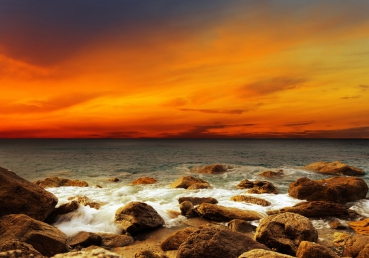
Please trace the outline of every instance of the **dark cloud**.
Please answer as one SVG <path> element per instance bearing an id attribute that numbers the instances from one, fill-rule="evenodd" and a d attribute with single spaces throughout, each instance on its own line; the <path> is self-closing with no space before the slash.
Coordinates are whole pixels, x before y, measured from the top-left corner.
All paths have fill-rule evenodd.
<path id="1" fill-rule="evenodd" d="M 218 113 L 227 114 L 242 114 L 247 111 L 239 109 L 233 110 L 222 110 L 204 109 L 189 109 L 183 108 L 178 110 L 183 111 L 188 111 L 197 112 L 213 114 L 220 114 Z"/>
<path id="2" fill-rule="evenodd" d="M 340 98 L 346 100 L 351 99 L 356 99 L 361 97 L 359 96 L 344 96 L 346 97 L 342 97 Z"/>
<path id="3" fill-rule="evenodd" d="M 365 91 L 369 90 L 369 85 L 359 85 L 359 87 L 362 91 L 363 92 L 367 92 Z"/>
<path id="4" fill-rule="evenodd" d="M 286 126 L 291 127 L 298 126 L 309 125 L 314 123 L 314 121 L 303 121 L 301 122 L 290 122 L 283 125 Z"/>

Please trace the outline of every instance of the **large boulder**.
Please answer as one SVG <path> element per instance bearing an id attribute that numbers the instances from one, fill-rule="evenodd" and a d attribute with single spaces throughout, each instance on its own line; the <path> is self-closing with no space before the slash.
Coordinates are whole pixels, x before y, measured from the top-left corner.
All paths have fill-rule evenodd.
<path id="1" fill-rule="evenodd" d="M 270 248 L 278 252 L 295 256 L 300 243 L 303 241 L 317 242 L 318 238 L 318 232 L 314 227 L 309 219 L 299 214 L 286 212 L 287 213 L 283 213 L 269 216 L 261 220 L 256 230 L 255 236 L 255 240 L 259 242 L 264 244 Z"/>
<path id="2" fill-rule="evenodd" d="M 364 258 L 365 258 L 369 257 L 369 236 L 362 235 L 358 234 L 357 234 L 348 239 L 347 241 L 344 250 L 342 254 L 343 257 Z"/>
<path id="3" fill-rule="evenodd" d="M 364 170 L 351 166 L 350 166 L 339 161 L 334 161 L 336 162 L 316 162 L 308 165 L 304 167 L 304 169 L 324 174 L 335 174 L 339 175 L 356 176 L 364 176 L 365 174 Z"/>
<path id="4" fill-rule="evenodd" d="M 191 202 L 194 206 L 198 205 L 202 203 L 206 203 L 217 204 L 218 202 L 215 198 L 211 197 L 180 197 L 178 200 L 179 204 L 180 204 L 185 201 L 187 201 Z"/>
<path id="5" fill-rule="evenodd" d="M 210 185 L 209 183 L 204 180 L 190 176 L 184 176 L 178 179 L 169 186 L 172 188 L 184 188 L 186 189 L 190 187 L 191 185 L 199 183 L 206 183 Z"/>
<path id="6" fill-rule="evenodd" d="M 250 189 L 246 192 L 249 193 L 254 194 L 271 193 L 278 194 L 278 191 L 276 187 L 271 183 L 267 181 L 263 181 L 257 180 L 253 182 L 246 179 L 242 180 L 236 187 L 242 189 Z"/>
<path id="7" fill-rule="evenodd" d="M 294 256 L 287 255 L 271 251 L 267 250 L 259 249 L 253 249 L 253 250 L 246 252 L 240 255 L 238 258 L 294 258 Z"/>
<path id="8" fill-rule="evenodd" d="M 366 219 L 358 221 L 349 222 L 349 225 L 356 233 L 365 235 L 369 235 L 369 218 L 366 218 Z"/>
<path id="9" fill-rule="evenodd" d="M 130 185 L 140 185 L 153 184 L 157 182 L 158 181 L 154 178 L 150 177 L 142 177 L 144 178 L 139 178 L 131 182 Z"/>
<path id="10" fill-rule="evenodd" d="M 339 258 L 339 256 L 332 251 L 326 247 L 320 244 L 315 243 L 307 241 L 302 241 L 299 246 L 297 250 L 296 256 L 299 258 L 317 258 L 315 257 L 324 258 Z"/>
<path id="11" fill-rule="evenodd" d="M 350 177 L 335 177 L 327 179 L 317 180 L 312 180 L 308 178 L 304 177 L 290 184 L 288 192 L 290 196 L 298 199 L 310 201 L 328 201 L 341 203 L 345 203 L 359 200 L 365 198 L 367 194 L 368 190 L 368 186 L 364 180 L 360 178 Z"/>
<path id="12" fill-rule="evenodd" d="M 121 226 L 123 230 L 133 235 L 151 229 L 157 228 L 163 226 L 165 222 L 161 216 L 157 212 L 154 208 L 147 204 L 142 202 L 130 202 L 116 211 L 115 216 L 115 222 Z"/>
<path id="13" fill-rule="evenodd" d="M 229 221 L 235 219 L 239 219 L 247 221 L 258 220 L 262 218 L 263 216 L 259 213 L 254 211 L 248 210 L 242 210 L 237 208 L 221 206 L 219 205 L 207 203 L 202 203 L 202 204 L 198 206 L 194 209 L 196 213 L 205 218 L 208 219 L 216 221 Z"/>
<path id="14" fill-rule="evenodd" d="M 68 251 L 67 242 L 67 236 L 57 228 L 49 225 L 43 222 L 31 218 L 26 215 L 22 214 L 10 214 L 12 215 L 7 215 L 0 218 L 0 243 L 8 241 L 17 241 L 24 242 L 33 246 L 33 248 L 45 256 L 52 256 L 58 253 L 63 253 Z"/>
<path id="15" fill-rule="evenodd" d="M 174 233 L 170 235 L 162 242 L 160 246 L 163 251 L 176 250 L 178 250 L 179 246 L 184 242 L 185 242 L 190 235 L 194 232 L 198 230 L 197 228 L 187 227 L 187 228 L 180 230 L 179 230 Z"/>
<path id="16" fill-rule="evenodd" d="M 3 168 L 0 168 L 0 217 L 9 214 L 25 214 L 37 220 L 43 221 L 50 215 L 58 201 L 57 197 L 45 190 L 41 187 L 33 184 L 18 176 L 14 173 Z"/>
<path id="17" fill-rule="evenodd" d="M 268 250 L 268 248 L 262 244 L 256 242 L 244 234 L 214 227 L 205 227 L 194 232 L 190 236 L 178 249 L 177 258 L 225 258 L 223 257 L 232 258 L 236 258 L 244 252 L 254 249 L 264 249 Z"/>
<path id="18" fill-rule="evenodd" d="M 43 180 L 38 180 L 33 183 L 44 188 L 58 187 L 65 186 L 71 186 L 84 187 L 88 187 L 88 183 L 85 181 L 77 180 L 73 180 L 65 178 L 53 177 L 48 177 L 50 178 L 46 178 Z"/>
<path id="19" fill-rule="evenodd" d="M 20 256 L 17 257 L 38 257 L 36 258 L 46 257 L 39 252 L 35 249 L 34 250 L 33 246 L 24 242 L 22 242 L 15 240 L 9 240 L 11 241 L 7 241 L 4 243 L 0 244 L 0 257 L 5 257 L 3 256 L 2 256 L 1 252 L 5 252 L 15 250 L 20 251 Z"/>
<path id="20" fill-rule="evenodd" d="M 228 171 L 228 169 L 232 169 L 233 167 L 228 165 L 218 164 L 212 164 L 214 165 L 200 166 L 192 167 L 190 171 L 193 172 L 203 174 L 220 174 L 224 173 Z"/>
<path id="21" fill-rule="evenodd" d="M 263 206 L 269 206 L 272 204 L 269 201 L 259 198 L 251 196 L 239 195 L 235 196 L 232 196 L 230 199 L 230 200 L 238 202 L 242 202 L 251 203 Z"/>

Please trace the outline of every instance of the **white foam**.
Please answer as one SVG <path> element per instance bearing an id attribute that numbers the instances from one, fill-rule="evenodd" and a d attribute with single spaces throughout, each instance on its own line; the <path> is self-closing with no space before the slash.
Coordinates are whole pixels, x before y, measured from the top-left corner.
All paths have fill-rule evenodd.
<path id="1" fill-rule="evenodd" d="M 365 199 L 363 199 L 354 203 L 354 205 L 350 207 L 350 209 L 355 211 L 361 215 L 365 217 L 369 217 L 369 200 Z"/>

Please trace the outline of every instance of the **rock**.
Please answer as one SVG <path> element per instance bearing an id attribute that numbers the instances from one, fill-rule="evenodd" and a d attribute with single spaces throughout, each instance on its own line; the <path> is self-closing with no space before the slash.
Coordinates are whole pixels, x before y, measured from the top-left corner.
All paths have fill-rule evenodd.
<path id="1" fill-rule="evenodd" d="M 101 245 L 105 247 L 110 248 L 121 247 L 126 246 L 133 243 L 134 241 L 133 237 L 129 235 L 124 235 L 126 234 L 119 235 L 107 233 L 99 233 L 101 232 L 95 234 L 99 235 L 102 239 L 102 241 Z"/>
<path id="2" fill-rule="evenodd" d="M 356 233 L 364 235 L 369 235 L 369 218 L 366 218 L 366 219 L 358 221 L 349 222 L 349 225 Z"/>
<path id="3" fill-rule="evenodd" d="M 31 218 L 26 215 L 22 214 L 10 214 L 12 215 L 7 215 L 0 218 L 0 243 L 3 243 L 7 241 L 17 241 L 24 242 L 33 246 L 40 253 L 45 256 L 51 256 L 60 253 L 67 252 L 68 250 L 66 243 L 67 241 L 67 236 L 57 228 L 49 225 L 43 222 Z"/>
<path id="4" fill-rule="evenodd" d="M 269 216 L 261 220 L 256 230 L 255 236 L 255 240 L 266 245 L 267 246 L 278 252 L 291 255 L 295 255 L 300 243 L 305 240 L 305 241 L 316 242 L 318 239 L 318 232 L 314 227 L 309 219 L 299 214 L 286 212 L 287 213 L 283 213 Z"/>
<path id="5" fill-rule="evenodd" d="M 174 233 L 170 235 L 162 242 L 160 246 L 163 251 L 176 250 L 178 250 L 179 246 L 184 242 L 185 242 L 190 235 L 199 229 L 195 228 L 187 227 L 187 228 L 180 230 L 179 230 Z"/>
<path id="6" fill-rule="evenodd" d="M 291 212 L 296 213 L 302 215 L 306 217 L 329 217 L 331 216 L 340 217 L 349 215 L 348 208 L 344 205 L 332 202 L 322 201 L 310 201 L 308 202 L 302 202 L 295 205 L 291 207 L 286 207 L 279 210 L 275 210 L 267 211 L 268 215 L 276 214 L 286 212 Z"/>
<path id="7" fill-rule="evenodd" d="M 115 182 L 119 182 L 120 181 L 119 178 L 113 177 L 111 178 L 109 178 L 108 181 Z"/>
<path id="8" fill-rule="evenodd" d="M 277 171 L 264 171 L 259 173 L 260 176 L 269 177 L 279 177 L 284 175 L 284 173 L 282 169 L 281 169 Z"/>
<path id="9" fill-rule="evenodd" d="M 253 250 L 246 252 L 239 256 L 238 258 L 293 258 L 294 256 L 287 255 L 267 250 L 259 249 L 253 249 Z"/>
<path id="10" fill-rule="evenodd" d="M 87 248 L 82 251 L 73 251 L 68 253 L 62 254 L 58 254 L 52 257 L 55 258 L 89 258 L 93 257 L 102 258 L 125 258 L 125 257 L 113 252 L 106 250 L 102 248 L 97 248 L 89 249 Z"/>
<path id="11" fill-rule="evenodd" d="M 33 246 L 24 242 L 22 242 L 15 240 L 12 240 L 8 241 L 4 242 L 6 243 L 0 244 L 0 252 L 4 252 L 8 251 L 15 250 L 21 251 L 21 255 L 23 256 L 13 256 L 16 257 L 36 257 L 40 258 L 45 257 L 39 252 L 35 249 L 34 250 Z M 4 257 L 1 255 L 0 253 L 0 257 Z M 9 257 L 11 256 L 7 256 L 5 257 Z"/>
<path id="12" fill-rule="evenodd" d="M 73 180 L 65 178 L 53 177 L 49 177 L 51 178 L 46 178 L 43 180 L 38 180 L 33 183 L 44 188 L 58 187 L 65 186 L 71 186 L 84 187 L 88 187 L 88 183 L 84 181 L 77 180 Z"/>
<path id="13" fill-rule="evenodd" d="M 244 189 L 250 189 L 246 192 L 253 194 L 271 193 L 278 194 L 278 191 L 275 186 L 271 183 L 270 182 L 257 180 L 253 182 L 246 179 L 243 179 L 237 186 L 237 188 Z"/>
<path id="14" fill-rule="evenodd" d="M 335 229 L 339 229 L 337 230 L 341 229 L 344 230 L 342 229 L 347 229 L 347 226 L 343 225 L 340 221 L 334 220 L 330 222 L 329 223 L 330 228 Z"/>
<path id="15" fill-rule="evenodd" d="M 145 251 L 140 251 L 136 253 L 134 257 L 137 258 L 169 258 L 164 254 L 159 254 L 152 252 L 154 251 L 147 250 L 143 250 Z"/>
<path id="16" fill-rule="evenodd" d="M 262 215 L 257 212 L 248 210 L 243 210 L 236 208 L 226 207 L 214 204 L 204 203 L 202 203 L 194 209 L 196 213 L 205 218 L 208 219 L 216 221 L 229 221 L 235 219 L 239 219 L 247 221 L 258 220 L 262 218 Z"/>
<path id="17" fill-rule="evenodd" d="M 299 246 L 297 250 L 296 256 L 299 258 L 317 258 L 315 257 L 324 258 L 339 258 L 339 256 L 337 255 L 332 251 L 326 247 L 322 245 L 315 243 L 306 241 L 302 241 Z"/>
<path id="18" fill-rule="evenodd" d="M 56 207 L 51 214 L 48 217 L 45 222 L 49 223 L 47 224 L 52 224 L 56 222 L 57 218 L 61 215 L 69 213 L 74 211 L 78 209 L 79 205 L 77 201 L 74 201 L 60 205 L 57 209 Z"/>
<path id="19" fill-rule="evenodd" d="M 339 161 L 334 161 L 336 162 L 316 162 L 308 165 L 304 167 L 304 169 L 320 173 L 327 174 L 334 174 L 352 176 L 363 176 L 366 174 L 365 173 L 362 169 L 351 166 L 350 166 Z"/>
<path id="20" fill-rule="evenodd" d="M 178 179 L 170 185 L 170 188 L 184 188 L 186 189 L 192 185 L 196 183 L 209 183 L 204 180 L 190 176 L 185 176 Z"/>
<path id="21" fill-rule="evenodd" d="M 71 239 L 68 244 L 69 246 L 74 247 L 80 246 L 81 247 L 86 247 L 94 245 L 100 246 L 102 242 L 102 237 L 95 233 L 82 231 L 83 232 L 80 232 Z"/>
<path id="22" fill-rule="evenodd" d="M 199 166 L 191 168 L 190 171 L 193 172 L 203 174 L 221 174 L 227 172 L 228 169 L 232 169 L 233 167 L 228 165 L 216 164 L 212 164 L 214 165 L 203 166 Z"/>
<path id="23" fill-rule="evenodd" d="M 154 178 L 150 177 L 142 177 L 144 178 L 139 178 L 131 182 L 130 185 L 137 185 L 146 184 L 144 185 L 149 184 L 153 184 L 157 182 L 158 181 Z"/>
<path id="24" fill-rule="evenodd" d="M 232 201 L 241 202 L 251 203 L 263 206 L 270 206 L 271 204 L 270 202 L 260 198 L 253 197 L 253 196 L 238 195 L 230 198 Z"/>
<path id="25" fill-rule="evenodd" d="M 84 206 L 90 206 L 90 207 L 98 210 L 101 206 L 105 204 L 106 203 L 99 202 L 95 202 L 91 200 L 91 199 L 85 196 L 71 196 L 73 197 L 69 197 L 68 200 L 76 201 L 78 203 Z"/>
<path id="26" fill-rule="evenodd" d="M 231 220 L 227 225 L 229 230 L 238 232 L 243 233 L 248 233 L 252 232 L 257 228 L 248 222 L 243 220 L 235 219 L 233 220 Z"/>
<path id="27" fill-rule="evenodd" d="M 147 230 L 152 229 L 163 226 L 165 222 L 161 216 L 156 212 L 156 210 L 149 205 L 145 203 L 139 202 L 130 202 L 116 211 L 115 216 L 115 222 L 119 224 L 122 228 L 124 230 L 129 233 L 133 235 Z"/>
<path id="28" fill-rule="evenodd" d="M 348 239 L 347 241 L 342 256 L 345 256 L 357 258 L 364 258 L 369 257 L 369 256 L 366 256 L 369 246 L 369 236 L 362 235 L 358 234 L 357 234 Z"/>
<path id="29" fill-rule="evenodd" d="M 345 246 L 347 241 L 351 238 L 351 235 L 346 233 L 336 232 L 334 232 L 334 237 L 333 241 L 334 245 L 339 247 L 344 246 Z"/>
<path id="30" fill-rule="evenodd" d="M 192 203 L 188 201 L 185 201 L 181 203 L 180 204 L 181 215 L 189 217 L 192 217 L 194 214 L 193 209 L 194 207 Z"/>
<path id="31" fill-rule="evenodd" d="M 58 201 L 57 197 L 51 193 L 38 186 L 33 184 L 18 176 L 14 173 L 0 167 L 0 217 L 9 214 L 25 214 L 32 218 L 43 221 L 50 215 Z"/>
<path id="32" fill-rule="evenodd" d="M 210 184 L 206 182 L 207 183 L 195 183 L 188 187 L 187 189 L 190 190 L 204 189 L 208 189 L 212 188 Z"/>
<path id="33" fill-rule="evenodd" d="M 317 180 L 312 180 L 308 178 L 304 177 L 290 184 L 288 193 L 291 196 L 298 199 L 310 201 L 328 201 L 340 203 L 345 203 L 359 200 L 365 198 L 368 191 L 368 186 L 363 179 L 359 178 L 349 177 L 335 177 L 327 179 Z"/>
<path id="34" fill-rule="evenodd" d="M 191 202 L 194 206 L 198 205 L 202 203 L 206 203 L 217 204 L 218 202 L 215 198 L 209 197 L 180 197 L 178 200 L 179 204 L 180 204 L 185 201 L 187 201 Z"/>
<path id="35" fill-rule="evenodd" d="M 265 246 L 256 242 L 244 234 L 214 227 L 205 227 L 194 232 L 190 236 L 179 248 L 177 254 L 177 258 L 215 258 L 219 257 L 236 258 L 244 252 L 254 249 L 269 249 Z"/>

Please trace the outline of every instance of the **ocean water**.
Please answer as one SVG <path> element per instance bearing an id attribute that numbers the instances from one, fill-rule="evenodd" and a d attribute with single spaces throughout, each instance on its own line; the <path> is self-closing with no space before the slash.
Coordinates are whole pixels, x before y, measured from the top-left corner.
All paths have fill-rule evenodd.
<path id="1" fill-rule="evenodd" d="M 89 207 L 82 206 L 76 211 L 61 218 L 55 225 L 68 235 L 72 236 L 80 231 L 119 233 L 119 229 L 114 223 L 114 215 L 116 210 L 131 201 L 141 201 L 153 206 L 164 219 L 168 228 L 186 223 L 186 217 L 174 215 L 179 212 L 178 198 L 183 196 L 214 197 L 224 206 L 254 210 L 265 216 L 267 211 L 294 205 L 302 201 L 288 196 L 288 187 L 290 183 L 304 176 L 314 179 L 331 177 L 304 170 L 302 167 L 315 161 L 340 161 L 362 169 L 367 173 L 363 178 L 369 185 L 369 140 L 256 139 L 238 140 L 166 140 L 160 139 L 154 140 L 142 139 L 138 140 L 128 139 L 0 139 L 0 166 L 13 171 L 29 181 L 55 176 L 88 181 L 90 188 L 71 187 L 47 188 L 60 199 L 58 205 L 69 202 L 68 198 L 75 196 L 86 196 L 93 201 L 105 203 L 99 210 Z M 235 187 L 242 179 L 257 180 L 266 180 L 271 182 L 280 190 L 278 195 L 270 194 L 252 195 L 269 201 L 273 204 L 267 207 L 230 201 L 230 197 L 246 192 Z M 186 175 L 197 176 L 209 182 L 214 188 L 197 190 L 172 189 L 168 186 L 178 178 Z M 190 167 L 210 164 L 226 164 L 234 166 L 229 172 L 219 175 L 199 175 L 190 173 Z M 352 208 L 364 216 L 369 216 L 369 200 L 364 199 L 352 204 Z M 152 185 L 130 186 L 129 183 L 138 178 L 147 176 L 154 177 L 158 182 Z M 285 175 L 279 179 L 265 178 L 258 175 L 262 171 L 283 169 Z M 327 227 L 327 221 L 314 221 L 315 227 Z M 114 183 L 107 180 L 112 177 L 117 177 L 121 181 Z M 257 225 L 258 221 L 252 222 Z"/>

